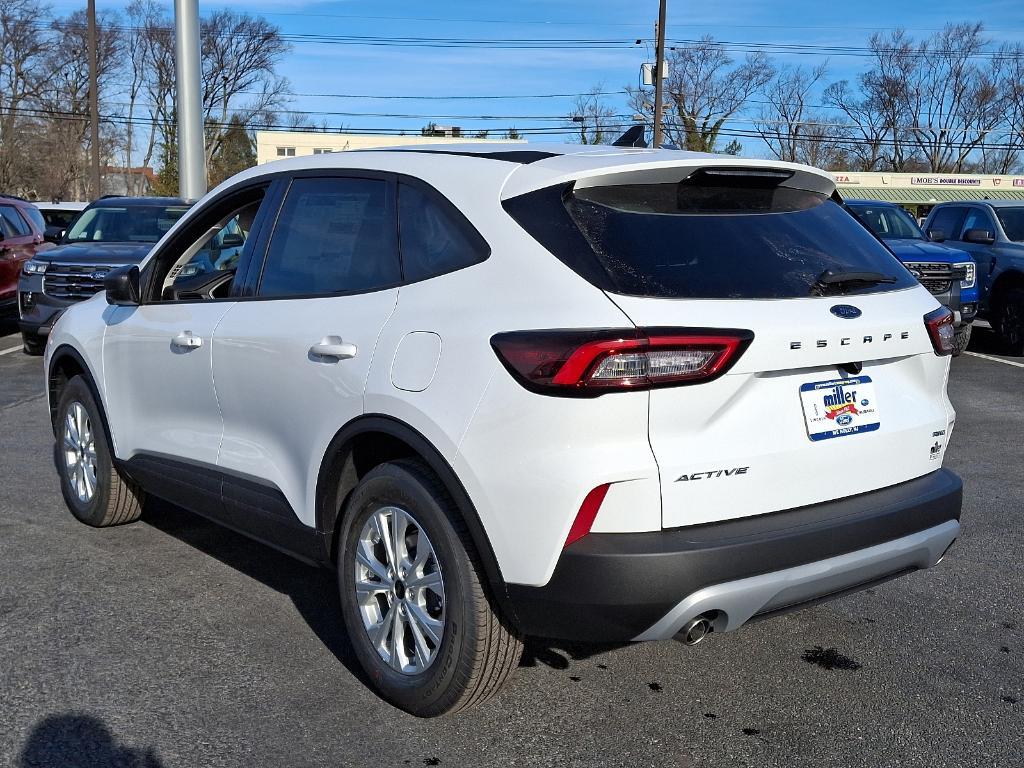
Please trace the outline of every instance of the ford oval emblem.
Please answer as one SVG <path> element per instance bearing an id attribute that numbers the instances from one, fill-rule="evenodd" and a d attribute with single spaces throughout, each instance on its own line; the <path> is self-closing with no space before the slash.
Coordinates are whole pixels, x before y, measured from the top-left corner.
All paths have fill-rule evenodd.
<path id="1" fill-rule="evenodd" d="M 109 272 L 109 270 L 97 270 L 92 272 L 90 276 L 93 280 L 101 281 L 105 279 Z"/>
<path id="2" fill-rule="evenodd" d="M 845 304 L 839 304 L 831 307 L 830 312 L 837 317 L 845 319 L 853 319 L 861 316 L 862 314 L 861 310 L 854 306 Z"/>

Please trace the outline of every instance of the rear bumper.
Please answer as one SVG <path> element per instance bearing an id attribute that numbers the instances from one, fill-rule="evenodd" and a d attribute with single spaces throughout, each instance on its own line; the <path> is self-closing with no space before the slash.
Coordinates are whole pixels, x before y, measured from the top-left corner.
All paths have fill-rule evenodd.
<path id="1" fill-rule="evenodd" d="M 920 478 L 870 493 L 778 513 L 659 532 L 628 534 L 590 534 L 565 549 L 550 580 L 543 588 L 508 584 L 509 596 L 519 628 L 526 634 L 572 640 L 609 642 L 671 638 L 689 619 L 711 612 L 718 631 L 734 630 L 751 618 L 842 593 L 909 571 L 934 566 L 958 535 L 962 496 L 961 479 L 948 470 L 939 470 Z"/>

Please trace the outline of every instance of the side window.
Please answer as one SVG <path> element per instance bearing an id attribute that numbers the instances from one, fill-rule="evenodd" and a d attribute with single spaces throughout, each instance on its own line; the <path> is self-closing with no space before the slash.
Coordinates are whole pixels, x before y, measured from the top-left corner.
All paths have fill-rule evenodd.
<path id="1" fill-rule="evenodd" d="M 229 297 L 231 293 L 232 282 L 247 245 L 258 213 L 267 190 L 256 187 L 219 204 L 199 216 L 188 228 L 192 235 L 186 234 L 184 242 L 188 243 L 190 237 L 195 237 L 187 247 L 182 248 L 183 243 L 172 244 L 171 249 L 180 255 L 169 268 L 163 280 L 161 294 L 162 300 L 197 300 Z"/>
<path id="2" fill-rule="evenodd" d="M 258 292 L 262 296 L 326 295 L 368 291 L 396 285 L 401 281 L 394 214 L 388 199 L 388 182 L 380 179 L 346 177 L 342 178 L 300 178 L 293 181 L 288 191 L 269 245 Z"/>
<path id="3" fill-rule="evenodd" d="M 34 225 L 38 233 L 44 233 L 47 225 L 41 211 L 34 205 L 25 207 L 24 212 L 27 217 Z"/>
<path id="4" fill-rule="evenodd" d="M 405 282 L 416 282 L 467 267 L 485 260 L 490 252 L 487 242 L 452 205 L 438 193 L 432 194 L 418 186 L 400 183 L 398 188 L 399 202 L 400 247 Z"/>
<path id="5" fill-rule="evenodd" d="M 959 237 L 961 226 L 965 212 L 965 208 L 956 206 L 951 206 L 937 209 L 933 218 L 928 224 L 929 229 L 943 232 L 948 239 L 955 240 Z"/>
<path id="6" fill-rule="evenodd" d="M 3 236 L 6 238 L 30 235 L 31 231 L 27 223 L 13 206 L 4 205 L 0 205 L 0 218 L 2 220 Z"/>
<path id="7" fill-rule="evenodd" d="M 996 229 L 988 213 L 984 209 L 971 207 L 968 211 L 962 227 L 961 234 L 957 239 L 962 239 L 964 233 L 971 229 L 982 229 L 990 232 L 995 233 Z"/>

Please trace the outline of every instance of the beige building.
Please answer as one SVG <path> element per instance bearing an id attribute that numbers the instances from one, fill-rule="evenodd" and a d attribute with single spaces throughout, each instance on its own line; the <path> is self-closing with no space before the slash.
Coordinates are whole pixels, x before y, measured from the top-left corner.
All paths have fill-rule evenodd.
<path id="1" fill-rule="evenodd" d="M 952 174 L 836 172 L 834 176 L 839 193 L 846 199 L 860 199 L 879 200 L 897 203 L 918 216 L 925 216 L 936 203 L 950 201 L 997 199 L 1013 199 L 1024 200 L 1024 176 Z"/>
<path id="2" fill-rule="evenodd" d="M 385 135 L 306 132 L 260 131 L 256 134 L 257 163 L 261 164 L 288 157 L 307 156 L 318 154 L 392 146 L 408 146 L 456 142 L 463 143 L 480 143 L 509 142 L 505 139 L 483 139 L 462 137 L 458 128 L 438 128 L 437 133 L 442 135 L 423 136 L 418 134 L 402 136 L 398 135 Z"/>

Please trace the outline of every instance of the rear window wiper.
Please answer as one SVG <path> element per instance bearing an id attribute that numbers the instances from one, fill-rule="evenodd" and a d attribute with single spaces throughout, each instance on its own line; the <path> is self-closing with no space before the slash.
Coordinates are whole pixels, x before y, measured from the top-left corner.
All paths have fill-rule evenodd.
<path id="1" fill-rule="evenodd" d="M 826 269 L 816 280 L 811 289 L 811 294 L 821 296 L 836 292 L 841 293 L 845 287 L 897 283 L 896 277 L 877 272 L 835 272 Z"/>

